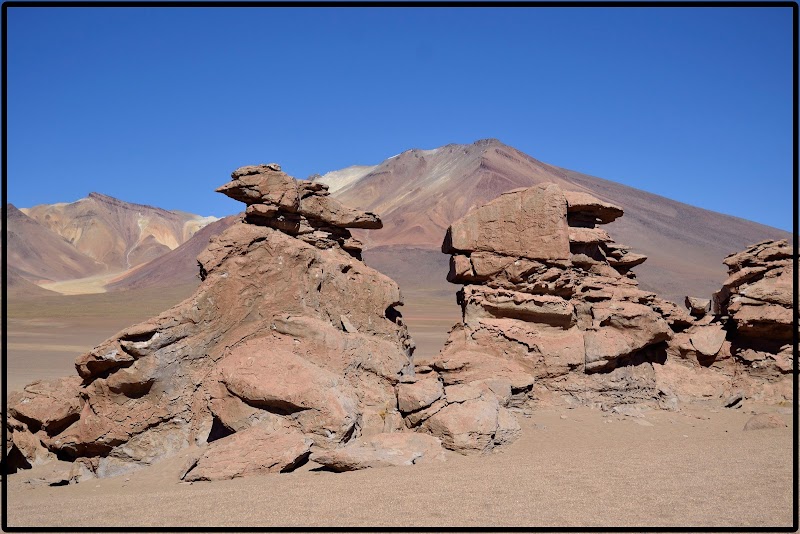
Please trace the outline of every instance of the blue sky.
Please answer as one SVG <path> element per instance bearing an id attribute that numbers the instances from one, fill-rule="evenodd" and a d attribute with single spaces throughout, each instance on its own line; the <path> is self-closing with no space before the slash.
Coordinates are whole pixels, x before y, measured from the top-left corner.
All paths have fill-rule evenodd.
<path id="1" fill-rule="evenodd" d="M 8 13 L 8 200 L 20 207 L 76 200 L 94 190 L 129 201 L 217 216 L 238 212 L 242 205 L 213 192 L 240 165 L 276 161 L 298 179 L 355 164 L 375 164 L 409 148 L 428 148 L 494 137 L 542 161 L 619 182 L 691 204 L 792 230 L 792 29 L 791 8 L 348 8 L 9 8 Z"/>

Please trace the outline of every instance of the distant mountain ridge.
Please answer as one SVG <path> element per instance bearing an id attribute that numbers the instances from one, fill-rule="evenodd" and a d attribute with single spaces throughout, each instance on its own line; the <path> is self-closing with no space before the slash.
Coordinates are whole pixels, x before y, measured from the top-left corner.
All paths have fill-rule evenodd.
<path id="1" fill-rule="evenodd" d="M 506 191 L 545 182 L 557 182 L 563 189 L 588 192 L 625 209 L 625 216 L 605 227 L 614 239 L 649 257 L 648 261 L 634 269 L 643 287 L 681 304 L 684 295 L 707 297 L 719 288 L 725 276 L 723 257 L 767 238 L 791 238 L 789 233 L 750 221 L 701 209 L 607 180 L 546 164 L 492 138 L 465 145 L 452 144 L 430 150 L 410 149 L 375 165 L 356 165 L 311 178 L 329 185 L 331 194 L 349 206 L 379 214 L 384 223 L 384 229 L 353 233 L 365 242 L 364 260 L 395 279 L 404 290 L 433 290 L 451 300 L 456 287 L 446 282 L 448 256 L 438 252 L 447 227 L 470 209 L 484 204 Z M 196 256 L 212 238 L 236 221 L 234 215 L 221 220 L 124 201 L 99 193 L 74 202 L 42 205 L 20 210 L 8 205 L 8 265 L 17 286 L 31 288 L 22 281 L 37 283 L 110 274 L 102 283 L 111 291 L 191 283 L 196 281 Z"/>
<path id="2" fill-rule="evenodd" d="M 14 273 L 14 278 L 10 274 L 7 282 L 11 285 L 12 281 L 18 285 L 22 279 L 35 283 L 85 277 L 102 272 L 105 268 L 102 264 L 79 252 L 64 239 L 28 216 L 11 204 L 6 205 L 6 232 L 7 256 L 6 261 L 9 271 Z"/>
<path id="3" fill-rule="evenodd" d="M 331 185 L 332 196 L 353 207 L 378 213 L 384 222 L 383 230 L 358 234 L 368 248 L 381 247 L 382 264 L 392 263 L 387 257 L 393 247 L 406 257 L 413 248 L 437 249 L 441 244 L 446 228 L 470 209 L 484 204 L 506 191 L 545 182 L 555 182 L 566 190 L 585 191 L 625 209 L 625 216 L 606 227 L 608 232 L 618 241 L 649 257 L 648 261 L 635 269 L 642 286 L 677 302 L 682 302 L 684 295 L 708 296 L 720 286 L 726 275 L 722 260 L 727 254 L 738 251 L 753 243 L 770 238 L 790 238 L 790 233 L 757 223 L 695 207 L 607 180 L 546 164 L 495 139 L 484 139 L 469 145 L 452 144 L 430 150 L 408 150 L 377 165 L 351 167 L 319 176 L 314 180 Z"/>
<path id="4" fill-rule="evenodd" d="M 93 192 L 86 197 L 75 202 L 37 205 L 31 208 L 18 209 L 12 204 L 7 204 L 8 287 L 14 287 L 16 295 L 33 295 L 49 293 L 37 285 L 51 286 L 78 280 L 92 280 L 94 285 L 102 284 L 104 279 L 148 263 L 187 243 L 199 231 L 217 219 L 140 204 L 126 202 L 104 194 Z M 207 244 L 207 240 L 198 247 L 202 248 Z"/>
<path id="5" fill-rule="evenodd" d="M 174 212 L 147 205 L 126 202 L 94 191 L 85 198 L 69 203 L 45 204 L 21 210 L 31 218 L 63 238 L 81 253 L 104 265 L 108 271 L 128 269 L 147 262 L 175 249 L 190 238 L 197 230 L 217 219 L 180 212 Z"/>

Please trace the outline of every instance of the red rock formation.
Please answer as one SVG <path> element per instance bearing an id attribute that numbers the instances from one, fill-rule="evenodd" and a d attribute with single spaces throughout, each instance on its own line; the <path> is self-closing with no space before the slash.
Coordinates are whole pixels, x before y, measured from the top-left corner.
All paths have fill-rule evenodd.
<path id="1" fill-rule="evenodd" d="M 619 402 L 654 401 L 660 398 L 652 362 L 664 361 L 667 340 L 693 322 L 690 316 L 676 306 L 640 289 L 630 269 L 647 258 L 615 243 L 605 231 L 596 227 L 622 216 L 622 209 L 583 193 L 563 192 L 556 184 L 542 184 L 531 188 L 512 191 L 473 211 L 451 226 L 442 251 L 452 254 L 449 282 L 466 284 L 458 294 L 464 321 L 453 328 L 445 348 L 431 362 L 417 362 L 420 375 L 439 376 L 447 390 L 456 385 L 494 384 L 495 396 L 503 407 L 519 406 L 532 399 Z M 433 395 L 417 395 L 428 403 L 446 405 L 449 393 L 432 403 Z M 427 425 L 435 435 L 446 435 L 446 424 Z M 416 416 L 412 422 L 426 428 L 426 423 Z M 449 412 L 446 406 L 437 415 Z"/>
<path id="2" fill-rule="evenodd" d="M 773 401 L 791 393 L 792 259 L 786 242 L 764 242 L 725 259 L 731 275 L 715 298 L 713 315 L 702 301 L 688 299 L 693 315 L 639 288 L 631 268 L 646 260 L 596 227 L 622 216 L 622 209 L 582 193 L 565 193 L 554 183 L 509 192 L 468 214 L 449 227 L 441 250 L 452 255 L 448 281 L 466 284 L 457 294 L 463 315 L 440 353 L 427 361 L 412 362 L 413 346 L 396 306 L 403 303 L 396 283 L 360 262 L 361 247 L 347 228 L 381 228 L 379 217 L 345 207 L 329 196 L 325 185 L 291 178 L 273 164 L 240 168 L 219 191 L 248 205 L 243 219 L 212 240 L 198 258 L 202 283 L 193 296 L 155 318 L 126 329 L 75 361 L 79 376 L 32 384 L 9 397 L 8 468 L 28 467 L 58 457 L 75 459 L 71 480 L 114 475 L 196 446 L 182 480 L 211 480 L 295 469 L 309 457 L 336 471 L 443 460 L 442 447 L 463 453 L 484 453 L 514 440 L 521 430 L 512 412 L 535 401 L 616 404 L 645 402 L 676 410 L 681 402 L 718 398 L 735 393 Z"/>
<path id="3" fill-rule="evenodd" d="M 109 476 L 148 464 L 190 446 L 200 447 L 183 480 L 211 480 L 263 472 L 292 470 L 314 451 L 334 449 L 356 439 L 404 429 L 394 389 L 402 380 L 412 380 L 412 344 L 397 308 L 403 302 L 396 283 L 359 261 L 360 247 L 346 228 L 380 228 L 378 216 L 349 209 L 327 195 L 326 186 L 290 178 L 275 164 L 240 168 L 219 191 L 249 204 L 244 219 L 216 237 L 198 258 L 203 281 L 193 296 L 155 318 L 126 329 L 76 360 L 77 377 L 31 386 L 10 398 L 10 443 L 31 463 L 48 451 L 76 460 L 72 477 Z"/>
<path id="4" fill-rule="evenodd" d="M 707 368 L 717 373 L 713 380 L 722 380 L 718 395 L 725 396 L 734 393 L 765 402 L 777 402 L 792 399 L 792 292 L 793 264 L 790 247 L 785 240 L 760 242 L 741 252 L 729 255 L 724 261 L 730 272 L 721 289 L 713 295 L 710 314 L 702 316 L 690 328 L 675 336 L 668 349 L 671 358 L 677 362 L 690 364 L 695 372 L 702 373 Z M 673 379 L 673 388 L 680 394 L 682 387 L 680 379 Z M 706 390 L 706 396 L 716 396 L 717 392 Z M 683 396 L 691 397 L 692 390 Z"/>

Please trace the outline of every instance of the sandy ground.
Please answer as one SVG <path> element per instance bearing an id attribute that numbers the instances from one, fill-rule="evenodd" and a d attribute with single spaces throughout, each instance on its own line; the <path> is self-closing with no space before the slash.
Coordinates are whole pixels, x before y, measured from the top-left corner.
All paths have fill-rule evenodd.
<path id="1" fill-rule="evenodd" d="M 790 428 L 744 432 L 742 428 L 754 407 L 746 406 L 740 410 L 649 412 L 642 418 L 632 418 L 586 408 L 537 410 L 529 419 L 520 415 L 523 431 L 521 438 L 501 452 L 479 457 L 465 457 L 452 453 L 442 464 L 376 469 L 347 473 L 316 472 L 312 462 L 293 473 L 189 484 L 177 481 L 184 458 L 175 458 L 125 476 L 57 487 L 37 486 L 24 480 L 45 476 L 43 468 L 9 475 L 8 526 L 36 526 L 224 526 L 618 526 L 700 526 L 775 527 L 791 525 L 792 484 L 791 473 L 792 441 Z M 789 424 L 789 414 L 780 415 Z"/>
<path id="2" fill-rule="evenodd" d="M 642 418 L 632 418 L 584 408 L 534 410 L 529 418 L 518 414 L 523 430 L 520 439 L 500 452 L 480 457 L 464 457 L 451 452 L 443 464 L 377 469 L 341 474 L 317 471 L 311 462 L 294 472 L 211 483 L 180 483 L 177 476 L 186 459 L 180 456 L 125 476 L 54 488 L 36 482 L 69 465 L 39 467 L 8 476 L 8 526 L 34 526 L 430 526 L 704 526 L 775 527 L 792 525 L 792 428 L 745 432 L 741 429 L 752 413 L 779 410 L 746 403 L 742 409 L 683 407 L 680 412 L 650 411 Z M 8 381 L 13 390 L 35 379 L 74 373 L 73 358 L 122 328 L 162 311 L 185 296 L 185 289 L 172 294 L 152 293 L 105 294 L 43 298 L 30 302 L 9 302 Z M 448 330 L 458 319 L 458 307 L 439 296 L 408 292 L 403 313 L 422 356 L 440 349 Z M 780 407 L 780 416 L 791 425 L 789 410 Z"/>
<path id="3" fill-rule="evenodd" d="M 43 283 L 39 284 L 43 288 L 66 295 L 106 293 L 105 285 L 114 279 L 128 271 L 116 271 L 109 273 L 104 273 L 85 278 L 54 282 Z"/>

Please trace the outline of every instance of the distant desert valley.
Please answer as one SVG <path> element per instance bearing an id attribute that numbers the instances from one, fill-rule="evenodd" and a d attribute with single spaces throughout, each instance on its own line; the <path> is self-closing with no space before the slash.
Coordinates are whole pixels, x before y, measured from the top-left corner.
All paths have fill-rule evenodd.
<path id="1" fill-rule="evenodd" d="M 218 218 L 126 202 L 95 191 L 75 202 L 6 207 L 7 370 L 4 474 L 8 490 L 7 527 L 113 527 L 232 527 L 321 526 L 468 527 L 479 526 L 786 527 L 792 524 L 792 446 L 795 361 L 792 234 L 539 161 L 493 138 L 469 144 L 407 150 L 376 165 L 358 165 L 301 179 L 287 175 L 277 163 L 250 162 L 220 179 L 218 192 L 242 203 L 241 212 Z"/>

